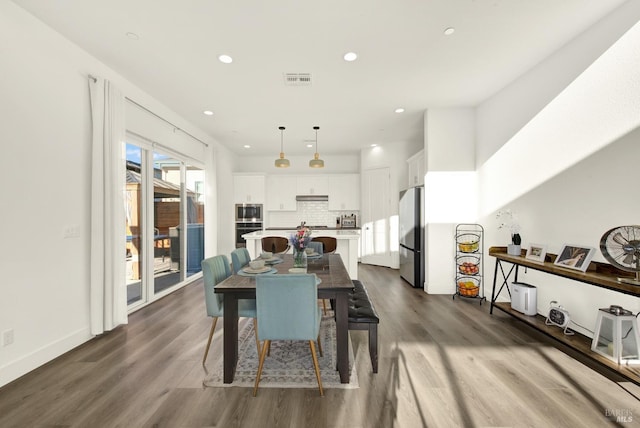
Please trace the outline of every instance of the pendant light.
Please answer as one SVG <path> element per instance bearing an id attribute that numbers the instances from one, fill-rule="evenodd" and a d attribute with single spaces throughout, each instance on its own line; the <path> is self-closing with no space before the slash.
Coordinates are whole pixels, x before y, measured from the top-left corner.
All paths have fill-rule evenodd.
<path id="1" fill-rule="evenodd" d="M 275 167 L 282 168 L 287 168 L 291 165 L 290 164 L 289 160 L 285 158 L 285 155 L 283 151 L 283 132 L 285 129 L 285 127 L 281 126 L 279 128 L 281 132 L 281 149 L 279 157 L 280 158 L 275 160 Z"/>
<path id="2" fill-rule="evenodd" d="M 324 166 L 324 162 L 323 160 L 319 158 L 319 152 L 318 154 L 317 144 L 318 140 L 317 135 L 319 128 L 318 126 L 314 126 L 313 129 L 314 129 L 316 134 L 315 139 L 315 150 L 314 159 L 310 160 L 309 163 L 309 167 L 314 168 L 323 168 Z"/>

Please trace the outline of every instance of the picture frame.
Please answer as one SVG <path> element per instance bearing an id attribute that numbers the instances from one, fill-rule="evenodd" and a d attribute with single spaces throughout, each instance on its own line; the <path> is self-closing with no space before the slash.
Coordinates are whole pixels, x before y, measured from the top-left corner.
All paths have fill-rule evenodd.
<path id="1" fill-rule="evenodd" d="M 577 270 L 584 272 L 586 271 L 595 253 L 595 248 L 587 246 L 564 244 L 561 249 L 556 258 L 554 265 L 566 268 Z"/>
<path id="2" fill-rule="evenodd" d="M 531 243 L 527 251 L 525 258 L 532 261 L 544 263 L 547 250 L 547 246 L 545 245 Z"/>

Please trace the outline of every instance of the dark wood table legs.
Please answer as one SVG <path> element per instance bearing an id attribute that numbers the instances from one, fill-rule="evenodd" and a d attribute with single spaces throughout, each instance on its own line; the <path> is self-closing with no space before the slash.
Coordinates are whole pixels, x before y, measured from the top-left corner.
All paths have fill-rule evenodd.
<path id="1" fill-rule="evenodd" d="M 340 292 L 336 294 L 336 338 L 337 362 L 338 370 L 340 375 L 341 383 L 349 383 L 349 366 L 348 343 L 348 293 Z"/>
<path id="2" fill-rule="evenodd" d="M 223 383 L 232 383 L 234 378 L 238 357 L 238 301 L 236 297 L 233 293 L 227 293 L 224 298 L 224 309 L 223 324 L 224 328 L 223 341 L 223 354 L 224 364 Z"/>

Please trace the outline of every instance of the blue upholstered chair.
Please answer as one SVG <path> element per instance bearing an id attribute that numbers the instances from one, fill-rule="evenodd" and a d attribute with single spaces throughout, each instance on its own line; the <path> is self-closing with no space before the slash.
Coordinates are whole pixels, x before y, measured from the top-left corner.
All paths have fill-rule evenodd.
<path id="1" fill-rule="evenodd" d="M 312 241 L 307 244 L 308 248 L 313 248 L 316 253 L 323 254 L 323 244 L 320 242 L 314 242 Z"/>
<path id="2" fill-rule="evenodd" d="M 316 242 L 312 241 L 308 243 L 307 247 L 309 248 L 313 248 L 316 253 L 323 254 L 323 243 L 321 242 Z M 323 311 L 324 315 L 327 315 L 327 309 L 326 300 L 322 298 Z"/>
<path id="3" fill-rule="evenodd" d="M 223 295 L 219 293 L 215 293 L 214 288 L 217 284 L 231 275 L 231 270 L 226 256 L 222 255 L 218 255 L 204 260 L 201 263 L 203 274 L 205 299 L 207 315 L 214 318 L 212 324 L 202 363 L 204 365 L 209 351 L 218 318 L 223 316 Z M 254 330 L 257 330 L 256 320 L 257 316 L 255 300 L 251 299 L 246 300 L 242 299 L 238 301 L 238 317 L 254 318 Z M 260 345 L 256 333 L 256 344 L 259 354 L 260 350 Z"/>
<path id="4" fill-rule="evenodd" d="M 247 249 L 243 247 L 235 249 L 231 253 L 233 272 L 236 274 L 251 261 L 250 255 Z"/>
<path id="5" fill-rule="evenodd" d="M 320 353 L 322 355 L 319 333 L 322 314 L 317 303 L 317 287 L 315 275 L 309 274 L 276 274 L 256 276 L 256 299 L 258 319 L 258 340 L 264 340 L 260 354 L 259 365 L 253 393 L 256 397 L 265 358 L 272 340 L 308 340 L 321 396 L 323 395 L 322 382 L 314 343 L 317 339 Z"/>

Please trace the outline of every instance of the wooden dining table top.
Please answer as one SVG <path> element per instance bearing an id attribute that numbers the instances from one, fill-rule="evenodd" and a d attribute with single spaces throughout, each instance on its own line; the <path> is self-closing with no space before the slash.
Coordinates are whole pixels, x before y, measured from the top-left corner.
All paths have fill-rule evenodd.
<path id="1" fill-rule="evenodd" d="M 317 274 L 321 281 L 318 286 L 318 291 L 324 293 L 349 291 L 353 289 L 353 285 L 348 272 L 339 254 L 328 254 L 318 258 L 309 258 L 307 262 L 307 274 Z M 220 293 L 237 292 L 235 293 L 248 292 L 255 292 L 256 284 L 255 275 L 232 275 L 215 286 L 215 292 Z M 290 274 L 289 270 L 293 267 L 293 254 L 278 255 L 284 261 L 270 266 L 277 270 L 276 274 Z"/>

